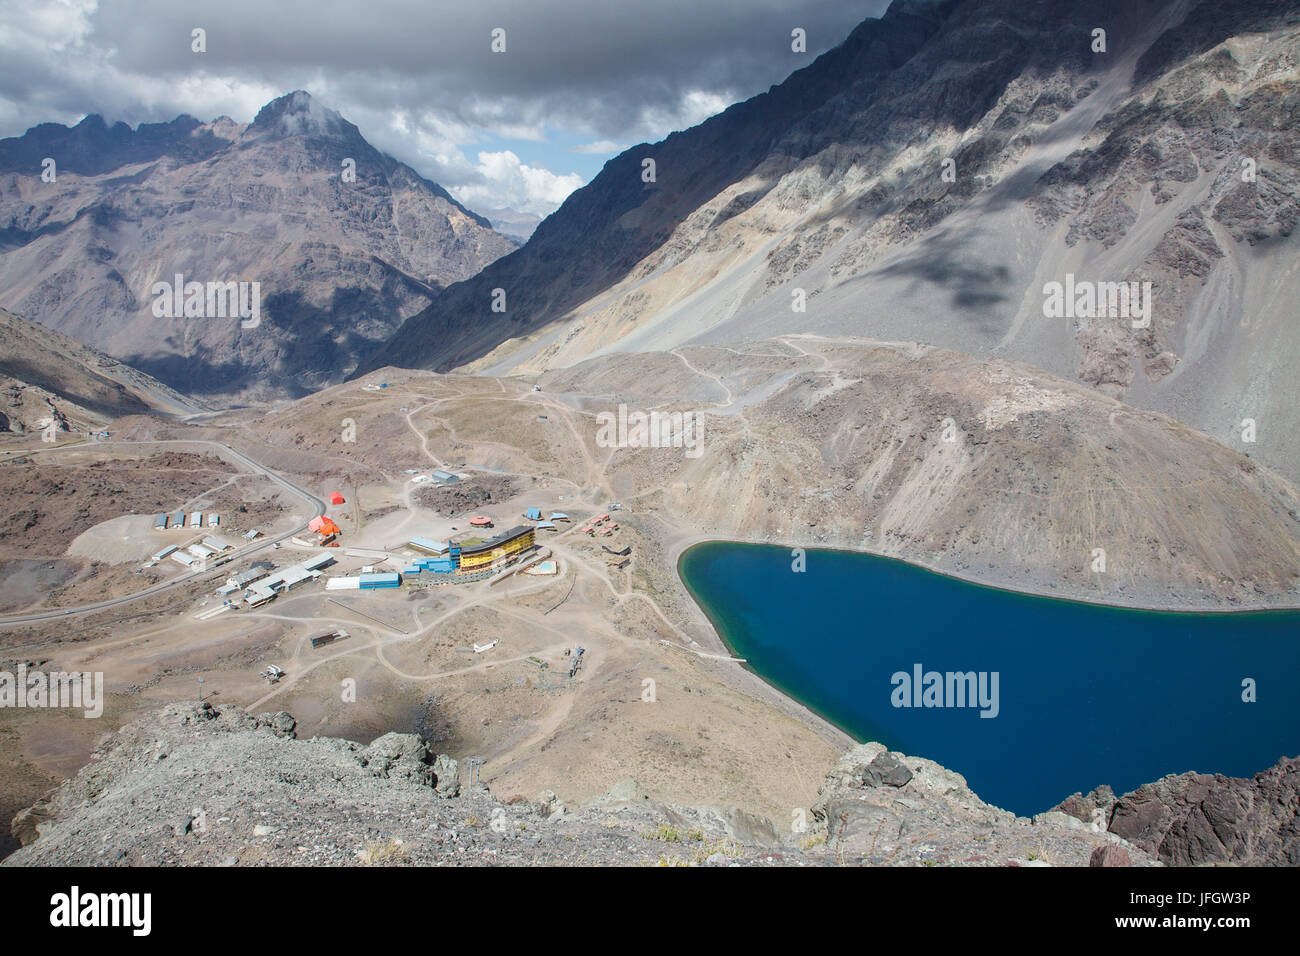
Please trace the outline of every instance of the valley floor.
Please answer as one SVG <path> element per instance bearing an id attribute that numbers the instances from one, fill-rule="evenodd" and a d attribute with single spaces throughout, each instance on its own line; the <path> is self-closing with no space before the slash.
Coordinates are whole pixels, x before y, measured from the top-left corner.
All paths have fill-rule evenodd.
<path id="1" fill-rule="evenodd" d="M 117 460 L 157 442 L 181 442 L 218 457 L 230 473 L 189 490 L 187 501 L 206 509 L 240 481 L 274 486 L 275 510 L 256 517 L 268 536 L 221 570 L 173 577 L 138 598 L 119 571 L 135 554 L 111 555 L 90 531 L 68 544 L 99 555 L 103 580 L 88 607 L 40 602 L 0 620 L 0 657 L 53 670 L 104 672 L 109 694 L 101 721 L 66 712 L 9 710 L 0 715 L 4 810 L 12 812 L 86 763 L 106 732 L 199 693 L 215 706 L 293 713 L 299 737 L 342 737 L 366 743 L 392 730 L 418 733 L 436 752 L 483 759 L 481 776 L 498 800 L 534 801 L 546 789 L 572 807 L 624 785 L 663 805 L 736 807 L 785 831 L 817 802 L 827 776 L 851 741 L 733 661 L 676 575 L 676 559 L 687 546 L 712 537 L 873 550 L 993 584 L 1117 603 L 1199 607 L 1294 605 L 1300 499 L 1283 481 L 1182 426 L 1007 362 L 993 367 L 921 347 L 802 338 L 721 354 L 715 348 L 612 358 L 532 382 L 389 370 L 324 392 L 284 407 L 234 411 L 190 425 L 146 417 L 119 420 L 104 447 L 10 449 L 7 468 L 41 468 L 46 457 Z M 327 510 L 344 532 L 330 576 L 356 573 L 383 552 L 401 561 L 410 537 L 466 538 L 470 514 L 487 514 L 498 531 L 522 523 L 527 508 L 565 512 L 573 519 L 537 536 L 559 565 L 557 575 L 433 587 L 435 574 L 409 575 L 399 590 L 327 591 L 322 580 L 301 585 L 266 605 L 209 616 L 215 586 L 256 556 L 283 566 L 319 551 L 294 542 L 333 490 L 347 500 Z M 702 458 L 674 449 L 606 448 L 596 441 L 596 414 L 620 403 L 699 411 L 708 429 Z M 1091 533 L 1108 542 L 1116 571 L 1102 582 L 1086 571 Z M 155 494 L 141 514 L 167 510 L 178 492 L 140 473 L 141 489 Z M 410 480 L 435 468 L 464 473 L 467 480 L 446 488 Z M 607 512 L 620 528 L 607 538 L 581 532 L 588 519 Z M 1208 501 L 1218 509 L 1213 521 L 1188 523 L 1179 516 Z M 1263 529 L 1217 551 L 1221 530 Z M 309 638 L 341 628 L 350 636 L 317 649 Z M 938 437 L 948 418 L 964 439 L 949 448 Z M 250 483 L 245 504 L 256 509 L 271 498 Z M 270 686 L 258 675 L 270 663 L 286 675 Z M 622 569 L 601 546 L 632 551 Z M 1154 529 L 1167 532 L 1158 551 L 1146 543 Z M 96 529 L 121 518 L 95 511 Z M 581 666 L 568 676 L 577 646 L 584 648 Z"/>

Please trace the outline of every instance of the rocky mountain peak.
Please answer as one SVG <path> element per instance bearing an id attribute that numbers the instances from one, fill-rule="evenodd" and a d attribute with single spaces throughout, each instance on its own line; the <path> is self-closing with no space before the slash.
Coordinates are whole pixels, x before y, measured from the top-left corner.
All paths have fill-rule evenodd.
<path id="1" fill-rule="evenodd" d="M 281 137 L 304 137 L 340 139 L 354 141 L 363 141 L 358 128 L 343 118 L 338 112 L 323 105 L 306 91 L 298 90 L 275 99 L 263 106 L 247 129 L 246 135 L 251 137 L 269 133 Z"/>
<path id="2" fill-rule="evenodd" d="M 426 307 L 443 286 L 469 277 L 518 245 L 452 199 L 444 189 L 369 144 L 356 126 L 303 90 L 269 102 L 246 127 L 224 116 L 205 124 L 188 115 L 163 123 L 129 126 L 89 116 L 73 128 L 48 123 L 0 143 L 0 305 L 111 355 L 193 395 L 297 396 L 339 379 L 354 367 L 364 344 L 387 337 L 403 319 Z M 173 283 L 177 274 L 187 283 L 257 282 L 261 304 L 257 326 L 243 326 L 227 314 L 163 318 L 153 311 L 157 282 Z M 58 180 L 41 179 L 46 157 L 57 163 Z"/>

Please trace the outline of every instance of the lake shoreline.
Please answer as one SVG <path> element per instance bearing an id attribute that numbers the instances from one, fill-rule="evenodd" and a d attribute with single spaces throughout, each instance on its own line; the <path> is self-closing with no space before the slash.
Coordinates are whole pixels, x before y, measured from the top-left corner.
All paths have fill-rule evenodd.
<path id="1" fill-rule="evenodd" d="M 818 665 L 806 662 L 816 657 L 804 658 L 795 644 L 772 639 L 772 633 L 787 633 L 797 628 L 781 614 L 791 614 L 790 605 L 798 607 L 800 599 L 783 604 L 779 601 L 772 602 L 770 618 L 764 596 L 775 594 L 782 585 L 775 585 L 769 577 L 754 583 L 754 595 L 729 603 L 719 604 L 720 594 L 706 595 L 707 589 L 686 565 L 691 551 L 702 546 L 725 548 L 727 558 L 751 552 L 748 560 L 756 562 L 765 557 L 765 574 L 773 574 L 773 557 L 780 566 L 790 559 L 778 554 L 786 550 L 785 545 L 703 536 L 697 540 L 679 542 L 673 551 L 674 565 L 680 585 L 705 621 L 716 640 L 728 654 L 747 659 L 743 669 L 780 697 L 856 742 L 878 742 L 893 750 L 925 756 L 953 769 L 967 779 L 989 773 L 987 767 L 981 768 L 977 757 L 964 763 L 928 744 L 920 744 L 917 739 L 901 739 L 897 719 L 893 723 L 893 729 L 867 716 L 866 704 L 847 707 L 833 689 L 836 680 L 827 674 L 825 683 L 807 683 Z M 919 563 L 883 555 L 843 548 L 804 548 L 805 559 L 810 562 L 835 554 L 837 561 L 851 561 L 856 558 L 886 562 L 882 567 L 895 566 L 906 569 L 910 575 L 932 575 L 965 589 L 957 598 L 964 603 L 1012 602 L 1015 613 L 1010 620 L 1025 616 L 1050 621 L 1053 617 L 1077 622 L 1097 632 L 1113 619 L 1120 637 L 1100 637 L 1103 653 L 1106 641 L 1113 640 L 1121 647 L 1125 647 L 1124 629 L 1153 633 L 1143 651 L 1149 656 L 1156 647 L 1156 657 L 1168 653 L 1167 633 L 1187 632 L 1193 648 L 1197 641 L 1214 640 L 1216 650 L 1224 647 L 1211 622 L 1224 619 L 1234 613 L 1251 619 L 1250 629 L 1270 633 L 1280 630 L 1289 634 L 1295 625 L 1289 616 L 1297 609 L 1287 607 L 1215 609 L 1197 608 L 1141 608 L 1066 598 L 994 585 L 925 567 Z M 1117 758 L 1116 773 L 1097 773 L 1101 768 L 1095 765 L 1095 741 L 1087 738 L 1086 719 L 1078 727 L 1070 726 L 1052 740 L 1079 758 L 1080 766 L 1076 773 L 1091 772 L 1086 785 L 1075 780 L 1072 786 L 1034 803 L 1032 809 L 1005 793 L 989 792 L 978 781 L 970 787 L 990 804 L 1014 808 L 1013 812 L 1030 816 L 1047 811 L 1074 793 L 1086 793 L 1098 786 L 1109 785 L 1119 792 L 1167 775 L 1195 771 L 1239 775 L 1247 771 L 1241 766 L 1234 767 L 1225 756 L 1219 740 L 1218 758 L 1206 755 L 1171 766 L 1152 759 L 1164 751 L 1158 749 L 1141 757 Z M 1289 723 L 1285 720 L 1279 721 L 1272 709 L 1234 712 L 1237 720 L 1253 720 L 1257 714 L 1273 730 L 1259 744 L 1266 748 L 1270 742 L 1281 744 L 1281 752 L 1268 754 L 1262 765 L 1268 765 L 1289 753 L 1287 743 L 1281 740 Z M 1061 654 L 1062 662 L 1068 662 L 1078 644 L 1067 641 L 1061 649 L 1045 650 L 1041 658 L 1034 652 L 1020 654 L 1019 667 L 1031 669 L 1018 675 L 1022 689 L 1034 683 L 1034 667 L 1044 668 L 1044 673 L 1051 673 L 1053 653 Z M 1023 642 L 1032 631 L 1022 626 L 1018 629 L 1002 617 L 995 617 L 1000 626 L 988 630 L 989 641 L 978 649 L 982 655 L 1006 654 L 1007 635 L 1017 635 L 1010 643 Z M 1279 658 L 1271 658 L 1265 653 L 1258 653 L 1240 665 L 1240 673 L 1271 678 L 1280 659 L 1284 658 L 1282 674 L 1293 667 L 1289 650 L 1283 649 Z M 1191 653 L 1178 666 L 1184 670 L 1191 667 L 1192 671 L 1183 675 L 1183 688 L 1200 686 L 1187 681 L 1203 680 L 1207 688 L 1216 685 L 1195 669 L 1200 658 Z M 1121 688 L 1132 675 L 1110 667 L 1114 679 L 1101 680 L 1094 693 L 1101 693 L 1103 701 L 1113 685 Z M 1140 674 L 1153 671 L 1152 661 L 1145 659 L 1134 649 L 1135 661 L 1125 660 L 1125 665 Z M 826 633 L 856 633 L 852 627 L 844 627 L 834 620 L 827 624 L 814 623 L 809 626 L 823 628 Z M 863 675 L 875 671 L 852 667 L 855 659 L 851 654 L 831 668 L 842 667 L 844 671 Z M 832 619 L 836 610 L 836 597 L 832 597 L 818 604 Z M 1056 760 L 1058 767 L 1074 772 L 1073 757 L 1069 760 Z M 1237 650 L 1237 654 L 1250 654 L 1252 645 L 1242 640 Z M 757 643 L 748 644 L 737 639 L 737 633 L 748 633 Z M 1134 764 L 1153 767 L 1148 774 L 1134 771 Z M 933 639 L 926 631 L 923 614 L 921 632 L 924 636 L 921 644 Z M 1143 726 L 1143 720 L 1151 717 L 1136 714 L 1132 726 Z M 1176 707 L 1170 706 L 1169 717 L 1176 722 L 1180 714 Z M 1098 677 L 1081 665 L 1079 671 L 1097 682 Z M 908 653 L 929 660 L 925 652 L 913 648 Z M 1071 743 L 1071 730 L 1082 734 L 1076 745 Z M 896 654 L 901 648 L 890 645 L 887 653 Z M 788 662 L 796 658 L 801 662 L 792 670 Z M 840 581 L 837 596 L 847 590 Z M 883 654 L 885 650 L 877 646 L 872 653 Z M 1151 616 L 1146 621 L 1129 615 Z M 734 617 L 728 620 L 727 607 L 731 608 Z M 748 626 L 737 624 L 743 618 L 748 620 Z M 1146 705 L 1158 709 L 1161 705 L 1157 702 Z M 920 707 L 920 692 L 918 688 L 916 706 Z M 1214 706 L 1231 706 L 1218 700 Z M 839 576 L 844 576 L 845 568 L 840 567 Z M 1221 693 L 1224 689 L 1218 686 L 1214 693 Z M 1044 743 L 1040 740 L 1035 743 L 1040 749 Z M 861 698 L 860 687 L 853 690 Z M 908 714 L 900 712 L 902 718 L 910 718 Z M 1020 699 L 1022 711 L 1026 701 Z M 742 589 L 751 585 L 735 585 Z M 801 608 L 793 613 L 803 614 Z"/>
<path id="2" fill-rule="evenodd" d="M 693 535 L 676 541 L 668 555 L 679 581 L 694 601 L 694 596 L 682 580 L 680 569 L 682 555 L 696 545 L 712 543 L 777 547 L 788 550 L 801 549 L 806 552 L 824 552 L 854 555 L 864 555 L 896 561 L 947 578 L 971 585 L 1030 598 L 1040 598 L 1101 608 L 1159 613 L 1221 615 L 1300 611 L 1300 600 L 1293 604 L 1225 605 L 1222 601 L 1209 605 L 1140 603 L 1136 600 L 1127 602 L 1095 600 L 1086 597 L 1058 594 L 1049 587 L 1018 587 L 1003 578 L 995 581 L 988 579 L 1000 576 L 965 573 L 914 557 L 888 553 L 882 551 L 827 544 L 814 545 L 723 535 Z"/>

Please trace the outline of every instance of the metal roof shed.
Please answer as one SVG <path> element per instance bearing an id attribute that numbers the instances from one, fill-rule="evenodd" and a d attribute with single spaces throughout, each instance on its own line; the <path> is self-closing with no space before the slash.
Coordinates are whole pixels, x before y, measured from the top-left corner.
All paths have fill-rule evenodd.
<path id="1" fill-rule="evenodd" d="M 448 550 L 448 543 L 422 537 L 414 537 L 408 540 L 408 544 L 414 549 L 432 554 L 445 554 Z"/>

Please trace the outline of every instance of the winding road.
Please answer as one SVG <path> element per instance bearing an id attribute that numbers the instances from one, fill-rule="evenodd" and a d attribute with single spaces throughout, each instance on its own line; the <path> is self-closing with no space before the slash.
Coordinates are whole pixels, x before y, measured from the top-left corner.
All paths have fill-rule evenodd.
<path id="1" fill-rule="evenodd" d="M 139 448 L 145 446 L 204 446 L 215 449 L 224 457 L 228 456 L 254 473 L 262 475 L 304 500 L 313 510 L 312 518 L 325 513 L 326 506 L 324 501 L 226 444 L 208 440 L 190 439 L 186 440 L 160 440 L 129 442 L 94 442 L 94 446 Z M 152 596 L 213 573 L 215 568 L 184 573 L 177 577 L 125 596 L 69 608 L 0 617 L 0 627 L 35 623 L 90 613 L 121 606 Z M 250 558 L 307 529 L 305 523 L 273 538 L 268 538 L 231 554 L 231 560 Z M 66 450 L 83 451 L 92 446 L 86 442 L 25 451 L 22 454 L 55 453 Z"/>

